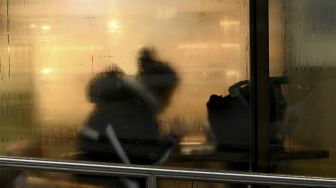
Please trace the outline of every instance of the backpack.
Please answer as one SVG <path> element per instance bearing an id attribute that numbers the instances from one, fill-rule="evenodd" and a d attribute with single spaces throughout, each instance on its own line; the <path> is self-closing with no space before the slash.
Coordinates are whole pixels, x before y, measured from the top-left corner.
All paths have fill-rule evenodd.
<path id="1" fill-rule="evenodd" d="M 245 81 L 241 81 L 229 87 L 229 95 L 225 96 L 211 95 L 207 103 L 207 109 L 210 126 L 218 146 L 221 147 L 226 147 L 228 146 L 238 148 L 242 147 L 245 148 L 249 147 L 250 143 L 250 82 L 246 79 Z M 283 139 L 282 122 L 284 117 L 286 106 L 286 100 L 282 90 L 282 86 L 288 83 L 288 79 L 285 77 L 270 77 L 269 81 L 270 87 L 270 121 L 269 134 L 270 144 L 282 147 Z"/>

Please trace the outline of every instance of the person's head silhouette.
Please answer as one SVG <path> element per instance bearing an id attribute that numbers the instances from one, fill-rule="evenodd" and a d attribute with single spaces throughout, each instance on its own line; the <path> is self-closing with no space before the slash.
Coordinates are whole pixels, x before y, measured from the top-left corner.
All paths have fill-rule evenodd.
<path id="1" fill-rule="evenodd" d="M 165 108 L 168 105 L 170 97 L 171 97 L 179 81 L 179 79 L 176 73 L 172 67 L 166 63 L 159 60 L 156 52 L 154 48 L 147 48 L 147 47 L 140 50 L 138 61 L 138 67 L 139 71 L 137 76 L 148 90 L 155 96 L 159 104 L 161 110 Z"/>

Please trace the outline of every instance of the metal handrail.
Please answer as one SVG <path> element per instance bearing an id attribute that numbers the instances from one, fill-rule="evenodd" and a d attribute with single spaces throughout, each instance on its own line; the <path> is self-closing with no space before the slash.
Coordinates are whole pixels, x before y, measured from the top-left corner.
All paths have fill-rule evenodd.
<path id="1" fill-rule="evenodd" d="M 267 174 L 242 172 L 215 171 L 178 168 L 167 168 L 138 165 L 126 165 L 110 163 L 97 163 L 87 162 L 51 160 L 28 158 L 22 158 L 0 157 L 0 167 L 8 167 L 24 169 L 29 169 L 62 172 L 98 175 L 113 175 L 135 177 L 143 177 L 147 178 L 149 187 L 156 187 L 156 178 L 162 178 L 186 180 L 193 180 L 210 181 L 234 183 L 269 185 L 307 186 L 308 187 L 336 187 L 336 178 L 309 177 Z"/>

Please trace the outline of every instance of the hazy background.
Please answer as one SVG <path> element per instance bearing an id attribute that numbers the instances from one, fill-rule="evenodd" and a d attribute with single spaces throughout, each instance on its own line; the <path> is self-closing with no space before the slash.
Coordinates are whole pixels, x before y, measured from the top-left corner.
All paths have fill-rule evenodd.
<path id="1" fill-rule="evenodd" d="M 115 0 L 1 0 L 1 38 L 0 45 L 1 49 L 0 82 L 1 91 L 0 106 L 1 121 L 0 134 L 6 144 L 27 138 L 41 137 L 45 156 L 56 157 L 74 149 L 71 145 L 84 122 L 93 108 L 93 104 L 89 103 L 86 96 L 86 87 L 92 77 L 109 66 L 117 65 L 128 74 L 133 75 L 137 72 L 136 62 L 139 48 L 146 46 L 155 47 L 161 60 L 166 61 L 175 68 L 181 79 L 170 105 L 160 117 L 163 134 L 168 133 L 173 122 L 181 123 L 187 131 L 184 144 L 202 144 L 208 141 L 208 125 L 206 111 L 206 103 L 211 94 L 227 95 L 227 87 L 236 82 L 248 78 L 248 61 L 249 57 L 248 40 L 248 2 L 244 0 L 174 0 L 170 1 L 160 0 L 139 0 L 135 1 Z"/>

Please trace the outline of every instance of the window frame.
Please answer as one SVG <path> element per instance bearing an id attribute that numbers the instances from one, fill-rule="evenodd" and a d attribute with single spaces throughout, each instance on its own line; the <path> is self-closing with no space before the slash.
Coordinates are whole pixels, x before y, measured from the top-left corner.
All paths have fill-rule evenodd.
<path id="1" fill-rule="evenodd" d="M 269 13 L 269 0 L 249 0 L 249 7 L 250 23 L 249 27 L 250 39 L 250 63 L 251 105 L 250 104 L 251 115 L 250 136 L 251 140 L 250 157 L 250 168 L 249 172 L 245 173 L 218 171 L 210 171 L 193 169 L 171 168 L 163 168 L 140 165 L 132 165 L 110 164 L 95 162 L 69 162 L 53 160 L 7 157 L 0 157 L 0 167 L 13 168 L 17 168 L 25 170 L 29 170 L 33 169 L 38 170 L 77 173 L 107 175 L 139 176 L 148 178 L 148 187 L 157 187 L 157 178 L 173 178 L 191 180 L 201 180 L 208 181 L 242 183 L 246 184 L 275 185 L 317 186 L 330 187 L 336 187 L 336 178 L 331 178 L 295 176 L 276 175 L 268 174 L 270 166 L 269 145 L 268 136 L 270 119 L 269 118 L 270 109 L 269 96 Z"/>

